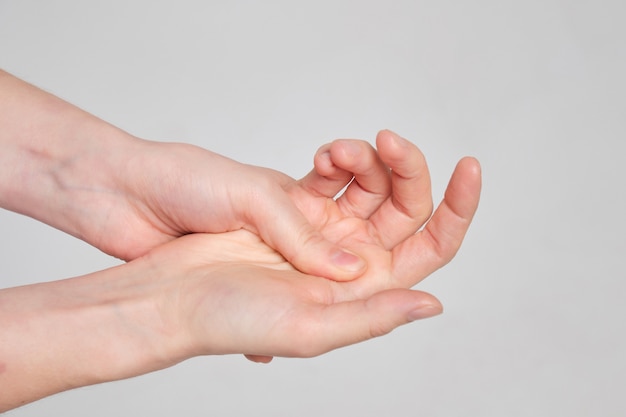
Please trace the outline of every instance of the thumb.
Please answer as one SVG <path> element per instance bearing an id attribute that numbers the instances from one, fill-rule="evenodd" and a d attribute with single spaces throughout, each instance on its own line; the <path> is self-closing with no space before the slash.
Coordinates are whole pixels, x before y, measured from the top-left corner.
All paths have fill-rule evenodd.
<path id="1" fill-rule="evenodd" d="M 338 348 L 388 334 L 397 327 L 419 319 L 427 318 L 440 314 L 443 309 L 441 303 L 433 296 L 424 292 L 406 289 L 392 289 L 378 293 L 365 300 L 348 301 L 330 305 L 318 305 L 319 310 L 314 313 L 315 320 L 299 320 L 300 326 L 307 326 L 300 339 L 291 346 L 296 350 L 290 353 L 294 356 L 310 357 L 319 355 Z"/>
<path id="2" fill-rule="evenodd" d="M 317 230 L 313 227 L 286 194 L 279 196 L 274 196 L 269 207 L 262 203 L 256 210 L 250 210 L 252 217 L 251 222 L 255 230 L 267 244 L 279 252 L 285 259 L 302 272 L 339 281 L 345 281 L 353 279 L 361 275 L 366 270 L 366 262 L 359 255 L 347 250 L 328 240 Z"/>

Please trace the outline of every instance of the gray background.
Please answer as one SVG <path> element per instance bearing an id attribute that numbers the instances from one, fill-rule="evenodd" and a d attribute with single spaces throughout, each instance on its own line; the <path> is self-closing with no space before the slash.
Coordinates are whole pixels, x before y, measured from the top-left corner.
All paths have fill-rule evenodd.
<path id="1" fill-rule="evenodd" d="M 239 356 L 195 358 L 170 369 L 137 378 L 63 393 L 8 414 L 14 416 L 208 415 L 219 416 L 384 416 L 623 416 L 626 366 L 624 265 L 626 197 L 623 168 L 626 104 L 625 2 L 621 1 L 264 1 L 56 1 L 0 0 L 0 67 L 50 91 L 139 136 L 152 139 L 191 142 L 245 162 L 276 168 L 300 178 L 311 166 L 316 147 L 339 136 L 373 140 L 378 129 L 391 128 L 418 144 L 429 159 L 438 201 L 456 160 L 467 153 L 479 157 L 484 168 L 482 205 L 462 250 L 452 263 L 418 286 L 439 296 L 447 310 L 442 316 L 400 328 L 389 336 L 308 360 L 278 359 L 268 367 L 251 363 Z M 72 276 L 111 266 L 117 262 L 79 241 L 29 219 L 0 210 L 2 287 Z"/>

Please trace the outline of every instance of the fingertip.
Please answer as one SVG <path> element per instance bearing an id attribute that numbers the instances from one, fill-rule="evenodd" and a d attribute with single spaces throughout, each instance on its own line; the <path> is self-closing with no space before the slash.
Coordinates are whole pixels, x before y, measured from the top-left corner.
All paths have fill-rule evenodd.
<path id="1" fill-rule="evenodd" d="M 482 186 L 482 169 L 480 163 L 476 158 L 468 156 L 461 159 L 458 163 L 449 184 L 446 194 L 452 209 L 463 217 L 469 216 L 471 218 L 478 205 Z"/>
<path id="2" fill-rule="evenodd" d="M 316 155 L 318 155 L 329 151 L 332 144 L 333 143 L 326 143 L 322 145 L 321 145 L 316 152 Z"/>
<path id="3" fill-rule="evenodd" d="M 377 146 L 380 150 L 380 148 L 387 148 L 392 147 L 391 151 L 392 150 L 404 150 L 413 144 L 412 143 L 398 134 L 388 129 L 385 129 L 378 132 L 376 139 Z"/>
<path id="4" fill-rule="evenodd" d="M 273 356 L 258 355 L 254 355 L 247 354 L 243 355 L 249 360 L 253 362 L 263 364 L 267 364 L 269 363 L 273 360 Z"/>
<path id="5" fill-rule="evenodd" d="M 332 161 L 330 153 L 330 144 L 326 144 L 319 148 L 314 157 L 314 163 L 315 171 L 320 175 L 325 176 L 329 176 L 333 174 L 336 170 L 336 168 Z"/>
<path id="6" fill-rule="evenodd" d="M 299 270 L 304 273 L 321 277 L 340 282 L 346 281 L 350 281 L 362 275 L 367 270 L 367 262 L 359 255 L 351 251 L 347 250 L 328 240 L 316 231 L 311 230 L 307 237 L 301 236 L 300 242 L 295 246 L 290 248 L 287 260 Z"/>
<path id="7" fill-rule="evenodd" d="M 331 158 L 338 163 L 346 168 L 350 169 L 358 159 L 364 155 L 366 151 L 366 146 L 370 146 L 367 142 L 353 139 L 337 139 L 332 142 L 330 148 Z"/>
<path id="8" fill-rule="evenodd" d="M 379 155 L 384 162 L 391 168 L 393 172 L 404 178 L 423 176 L 424 178 L 428 178 L 428 165 L 424 155 L 418 147 L 410 141 L 389 130 L 382 130 L 377 136 L 376 142 Z"/>
<path id="9" fill-rule="evenodd" d="M 314 162 L 314 166 L 318 174 L 324 176 L 328 176 L 332 175 L 335 170 L 334 164 L 332 162 L 331 157 L 329 152 L 323 152 L 323 153 L 316 155 Z"/>
<path id="10" fill-rule="evenodd" d="M 384 291 L 373 296 L 365 302 L 370 318 L 370 336 L 377 337 L 388 333 L 399 326 L 409 323 L 413 321 L 435 316 L 442 313 L 443 309 L 441 303 L 435 297 L 428 293 L 404 288 L 396 288 Z"/>
<path id="11" fill-rule="evenodd" d="M 376 145 L 378 150 L 385 148 L 387 144 L 394 142 L 398 136 L 395 132 L 385 129 L 378 132 L 376 136 Z"/>
<path id="12" fill-rule="evenodd" d="M 389 129 L 382 129 L 377 133 L 376 138 L 378 140 L 383 140 L 387 138 L 390 138 L 399 137 L 399 135 L 393 131 Z"/>
<path id="13" fill-rule="evenodd" d="M 336 165 L 330 153 L 331 144 L 326 144 L 319 148 L 314 157 L 314 169 L 298 182 L 302 187 L 308 191 L 330 198 L 334 197 L 344 187 L 349 183 L 352 177 L 351 173 Z"/>
<path id="14" fill-rule="evenodd" d="M 475 177 L 481 177 L 482 173 L 482 167 L 479 160 L 475 157 L 471 156 L 466 156 L 459 161 L 457 165 L 457 169 L 462 169 L 470 174 Z"/>
<path id="15" fill-rule="evenodd" d="M 443 313 L 443 306 L 441 302 L 434 296 L 428 293 L 423 292 L 419 291 L 414 291 L 419 294 L 418 304 L 412 308 L 410 310 L 407 315 L 407 318 L 409 322 L 432 317 L 439 315 Z"/>
<path id="16" fill-rule="evenodd" d="M 422 306 L 409 312 L 407 316 L 407 321 L 411 322 L 424 319 L 433 317 L 442 314 L 443 310 L 442 306 L 426 305 L 427 306 Z"/>
<path id="17" fill-rule="evenodd" d="M 361 257 L 353 252 L 340 248 L 339 248 L 332 251 L 330 257 L 330 263 L 341 273 L 337 274 L 332 274 L 335 276 L 329 278 L 339 281 L 348 281 L 356 278 L 364 273 L 367 265 L 366 261 Z"/>

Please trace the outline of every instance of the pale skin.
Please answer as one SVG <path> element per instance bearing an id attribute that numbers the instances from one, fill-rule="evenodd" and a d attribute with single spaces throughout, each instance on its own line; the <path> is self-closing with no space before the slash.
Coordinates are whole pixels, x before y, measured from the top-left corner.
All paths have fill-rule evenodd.
<path id="1" fill-rule="evenodd" d="M 272 170 L 259 171 L 275 179 L 307 225 L 291 232 L 299 242 L 299 233 L 330 242 L 332 248 L 344 247 L 367 262 L 354 281 L 345 272 L 332 281 L 304 273 L 286 254 L 280 252 L 280 244 L 268 244 L 259 228 L 242 223 L 217 231 L 237 230 L 229 233 L 188 235 L 177 239 L 171 232 L 154 231 L 155 220 L 144 222 L 133 220 L 128 209 L 124 218 L 149 244 L 122 232 L 125 242 L 107 244 L 108 252 L 132 262 L 79 278 L 0 290 L 0 410 L 6 410 L 67 389 L 130 377 L 161 369 L 197 355 L 241 353 L 258 362 L 268 362 L 273 356 L 308 357 L 384 334 L 405 323 L 439 314 L 442 307 L 432 295 L 409 289 L 452 259 L 462 242 L 477 207 L 480 191 L 480 166 L 472 157 L 459 161 L 441 204 L 431 217 L 433 207 L 427 164 L 416 146 L 387 130 L 377 136 L 377 151 L 363 141 L 339 140 L 321 148 L 316 155 L 314 171 L 298 182 Z M 176 155 L 194 160 L 195 148 Z M 354 176 L 352 183 L 340 198 L 333 198 Z M 171 212 L 195 215 L 194 210 L 177 208 Z M 183 215 L 175 224 L 185 224 Z M 101 230 L 100 241 L 108 240 Z M 170 214 L 158 218 L 177 218 Z M 116 215 L 110 206 L 109 217 Z M 93 244 L 99 239 L 85 239 Z"/>
<path id="2" fill-rule="evenodd" d="M 286 191 L 295 184 L 294 180 L 273 170 L 242 164 L 204 149 L 187 144 L 152 142 L 135 137 L 60 99 L 0 70 L 0 199 L 0 206 L 32 217 L 88 242 L 106 253 L 124 260 L 132 260 L 161 244 L 191 232 L 219 233 L 243 228 L 260 235 L 267 244 L 276 249 L 301 271 L 338 280 L 354 279 L 367 268 L 364 260 L 324 238 L 297 209 L 311 196 L 299 193 L 300 202 Z"/>

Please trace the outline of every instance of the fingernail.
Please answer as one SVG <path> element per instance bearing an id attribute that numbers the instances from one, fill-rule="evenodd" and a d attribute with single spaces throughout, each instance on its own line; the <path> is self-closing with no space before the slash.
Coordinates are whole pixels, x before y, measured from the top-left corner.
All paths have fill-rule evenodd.
<path id="1" fill-rule="evenodd" d="M 333 167 L 333 163 L 331 157 L 331 155 L 329 151 L 328 151 L 321 153 L 318 157 L 318 161 L 321 167 L 328 169 Z"/>
<path id="2" fill-rule="evenodd" d="M 357 142 L 353 141 L 346 141 L 344 144 L 344 148 L 346 153 L 350 156 L 352 157 L 356 157 L 360 155 L 362 151 L 362 149 Z"/>
<path id="3" fill-rule="evenodd" d="M 398 146 L 402 148 L 407 148 L 410 144 L 411 143 L 407 140 L 396 134 L 394 134 L 393 137 L 394 143 Z"/>
<path id="4" fill-rule="evenodd" d="M 412 322 L 417 320 L 429 318 L 438 315 L 442 313 L 442 310 L 440 306 L 430 305 L 425 305 L 418 308 L 409 312 L 407 316 L 408 320 Z"/>
<path id="5" fill-rule="evenodd" d="M 338 250 L 331 255 L 331 260 L 333 264 L 337 267 L 346 271 L 353 272 L 357 272 L 361 270 L 365 267 L 365 262 L 362 258 L 355 254 L 351 252 L 344 250 Z"/>

